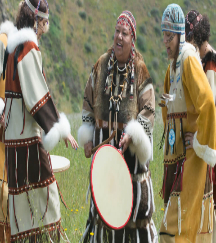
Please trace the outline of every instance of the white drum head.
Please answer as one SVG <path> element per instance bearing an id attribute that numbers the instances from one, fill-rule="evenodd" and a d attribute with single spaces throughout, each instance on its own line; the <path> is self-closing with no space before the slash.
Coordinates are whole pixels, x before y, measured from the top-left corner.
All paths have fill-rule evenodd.
<path id="1" fill-rule="evenodd" d="M 61 156 L 51 155 L 50 154 L 52 167 L 54 173 L 59 172 L 61 172 L 67 170 L 70 166 L 70 161 L 66 158 Z"/>
<path id="2" fill-rule="evenodd" d="M 92 195 L 97 211 L 104 222 L 110 227 L 114 229 L 120 229 L 124 227 L 127 223 L 130 218 L 132 210 L 133 202 L 133 189 L 131 177 L 129 170 L 125 161 L 123 157 L 116 148 L 110 145 L 104 145 L 98 149 L 94 156 L 92 163 L 91 170 L 91 189 Z"/>

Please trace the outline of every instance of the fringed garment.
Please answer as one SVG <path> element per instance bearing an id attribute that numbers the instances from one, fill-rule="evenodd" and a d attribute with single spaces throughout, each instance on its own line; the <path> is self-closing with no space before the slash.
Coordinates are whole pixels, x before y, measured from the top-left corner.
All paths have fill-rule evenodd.
<path id="1" fill-rule="evenodd" d="M 8 201 L 8 191 L 7 174 L 7 170 L 5 162 L 5 156 L 4 135 L 4 129 L 1 125 L 0 130 L 0 242 L 9 242 L 10 240 L 10 225 L 9 220 Z M 2 33 L 0 35 L 0 99 L 2 99 L 3 103 L 1 102 L 0 106 L 4 105 L 5 97 L 5 80 L 3 80 L 3 74 L 2 76 L 3 68 L 4 55 L 7 44 L 7 35 Z M 4 112 L 4 107 L 0 107 L 1 111 L 3 108 L 3 114 Z M 0 115 L 0 121 L 2 118 L 1 113 Z"/>
<path id="2" fill-rule="evenodd" d="M 213 51 L 209 51 L 205 56 L 202 61 L 204 65 L 204 70 L 206 74 L 208 80 L 212 90 L 215 104 L 216 107 L 216 53 Z M 213 242 L 216 242 L 216 166 L 214 166 L 213 171 L 213 190 L 214 208 L 214 214 L 213 218 L 214 222 L 213 229 Z"/>
<path id="3" fill-rule="evenodd" d="M 216 135 L 215 110 L 212 93 L 204 72 L 203 72 L 199 58 L 193 47 L 188 44 L 190 46 L 183 47 L 181 63 L 180 79 L 170 79 L 170 67 L 168 67 L 164 83 L 164 93 L 169 95 L 174 99 L 166 101 L 166 105 L 162 110 L 164 125 L 165 146 L 164 147 L 164 171 L 163 186 L 161 192 L 164 202 L 165 211 L 160 230 L 160 235 L 161 243 L 181 243 L 192 242 L 196 243 L 205 242 L 211 242 L 213 226 L 213 194 L 211 166 L 215 164 L 216 158 L 216 145 L 215 141 Z M 185 138 L 184 135 L 187 132 L 194 133 L 193 148 L 186 150 Z"/>
<path id="4" fill-rule="evenodd" d="M 93 68 L 85 89 L 82 116 L 83 124 L 79 133 L 79 140 L 83 139 L 82 146 L 89 141 L 93 141 L 93 146 L 96 146 L 109 137 L 109 128 L 112 130 L 117 130 L 117 135 L 110 143 L 118 149 L 118 144 L 123 131 L 130 133 L 131 137 L 135 139 L 135 135 L 129 128 L 128 123 L 139 128 L 140 132 L 144 132 L 149 136 L 146 138 L 153 143 L 152 138 L 155 109 L 155 102 L 153 86 L 148 71 L 140 54 L 136 52 L 135 65 L 135 77 L 133 99 L 130 99 L 130 76 L 128 83 L 124 83 L 125 71 L 117 70 L 117 63 L 114 67 L 113 80 L 113 90 L 114 98 L 118 96 L 119 92 L 123 90 L 122 100 L 119 107 L 119 111 L 117 115 L 114 109 L 109 110 L 110 104 L 110 94 L 109 90 L 105 90 L 105 83 L 107 76 L 107 66 L 110 56 L 110 52 L 103 54 Z M 133 207 L 130 220 L 124 228 L 120 230 L 113 230 L 104 223 L 99 216 L 92 199 L 90 201 L 89 217 L 86 226 L 86 230 L 81 240 L 83 242 L 96 242 L 100 243 L 104 242 L 157 242 L 157 232 L 152 217 L 154 210 L 154 198 L 151 178 L 151 174 L 142 156 L 138 151 L 145 150 L 145 143 L 150 142 L 141 140 L 139 145 L 133 149 L 134 153 L 131 153 L 131 144 L 125 152 L 124 156 L 132 177 L 134 195 L 133 196 Z M 86 133 L 81 131 L 86 126 Z M 89 234 L 93 231 L 94 235 Z"/>
<path id="5" fill-rule="evenodd" d="M 48 146 L 51 150 L 50 144 L 55 146 L 63 136 L 64 126 L 61 122 L 62 117 L 58 114 L 48 89 L 42 67 L 42 62 L 41 53 L 38 47 L 37 38 L 33 30 L 29 29 L 22 29 L 9 35 L 6 61 L 7 59 L 7 66 L 6 89 L 5 95 L 6 99 L 5 120 L 5 148 L 6 162 L 8 169 L 9 199 L 9 205 L 11 232 L 11 242 L 23 241 L 36 242 L 60 242 L 60 237 L 67 239 L 61 226 L 60 203 L 59 198 L 58 185 L 52 170 L 51 162 L 49 154 L 44 148 Z"/>

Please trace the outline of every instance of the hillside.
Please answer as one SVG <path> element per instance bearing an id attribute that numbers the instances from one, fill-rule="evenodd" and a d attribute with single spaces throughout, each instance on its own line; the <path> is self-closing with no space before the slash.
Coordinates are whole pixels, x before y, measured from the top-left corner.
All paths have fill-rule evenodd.
<path id="1" fill-rule="evenodd" d="M 59 109 L 63 110 L 68 113 L 72 112 L 80 112 L 82 105 L 83 91 L 90 72 L 92 67 L 100 55 L 104 53 L 112 44 L 116 20 L 122 10 L 129 9 L 134 15 L 137 22 L 137 41 L 136 46 L 143 55 L 146 64 L 153 79 L 157 98 L 163 89 L 163 81 L 168 63 L 166 51 L 163 45 L 163 39 L 160 25 L 162 13 L 168 4 L 173 2 L 168 0 L 155 0 L 151 1 L 143 0 L 120 0 L 116 1 L 112 0 L 49 0 L 50 10 L 50 29 L 49 33 L 43 36 L 40 44 L 48 83 L 55 101 Z M 214 10 L 216 6 L 216 2 L 212 0 L 207 0 L 203 1 L 199 0 L 194 1 L 184 0 L 180 0 L 176 2 L 182 7 L 185 14 L 191 9 L 197 9 L 203 14 L 208 14 L 211 25 L 211 42 L 216 48 L 216 24 L 213 20 L 216 15 Z M 0 20 L 8 18 L 14 21 L 19 0 L 0 0 Z"/>

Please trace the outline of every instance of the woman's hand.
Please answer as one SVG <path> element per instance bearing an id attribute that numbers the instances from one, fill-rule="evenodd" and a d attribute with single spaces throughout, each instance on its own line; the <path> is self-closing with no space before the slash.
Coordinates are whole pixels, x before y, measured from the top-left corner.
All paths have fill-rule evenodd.
<path id="1" fill-rule="evenodd" d="M 119 148 L 123 148 L 119 151 L 123 154 L 124 153 L 132 141 L 131 137 L 127 134 L 126 133 L 123 137 L 122 135 L 119 143 Z"/>
<path id="2" fill-rule="evenodd" d="M 5 127 L 5 114 L 3 113 L 1 117 L 0 124 L 1 126 Z"/>
<path id="3" fill-rule="evenodd" d="M 185 141 L 186 149 L 188 149 L 193 148 L 193 142 L 194 134 L 190 132 L 186 132 L 188 133 L 185 133 Z"/>
<path id="4" fill-rule="evenodd" d="M 78 146 L 79 147 L 76 141 L 72 135 L 70 133 L 65 140 L 64 138 L 64 141 L 67 149 L 68 147 L 68 140 L 71 145 L 73 149 L 77 150 Z"/>
<path id="5" fill-rule="evenodd" d="M 88 158 L 90 158 L 92 153 L 91 151 L 92 151 L 93 146 L 93 142 L 91 141 L 87 143 L 84 145 L 84 147 L 85 157 Z"/>

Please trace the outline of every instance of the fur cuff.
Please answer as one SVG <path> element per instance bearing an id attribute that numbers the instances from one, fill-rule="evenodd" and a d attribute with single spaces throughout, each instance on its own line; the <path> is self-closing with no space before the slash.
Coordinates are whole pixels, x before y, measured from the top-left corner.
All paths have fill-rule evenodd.
<path id="1" fill-rule="evenodd" d="M 78 133 L 78 142 L 79 146 L 84 147 L 85 144 L 91 141 L 93 141 L 94 125 L 90 124 L 84 124 L 79 128 Z"/>
<path id="2" fill-rule="evenodd" d="M 8 36 L 11 31 L 15 28 L 16 30 L 16 28 L 12 22 L 10 21 L 6 21 L 0 25 L 0 34 L 2 34 L 2 33 L 7 35 Z"/>
<path id="3" fill-rule="evenodd" d="M 56 146 L 60 139 L 65 139 L 70 133 L 70 124 L 65 114 L 64 113 L 60 113 L 60 117 L 58 122 L 54 123 L 53 127 L 50 130 L 47 134 L 43 134 L 42 139 L 43 145 L 45 149 L 45 150 L 50 151 Z"/>
<path id="4" fill-rule="evenodd" d="M 5 104 L 2 98 L 0 98 L 0 116 L 1 116 L 4 110 Z"/>
<path id="5" fill-rule="evenodd" d="M 211 148 L 207 146 L 209 145 L 201 145 L 197 139 L 197 131 L 194 135 L 193 143 L 193 147 L 197 156 L 204 160 L 206 163 L 213 167 L 215 166 L 216 162 L 216 150 L 211 149 Z"/>
<path id="6" fill-rule="evenodd" d="M 145 165 L 145 163 L 149 160 L 150 160 L 152 153 L 152 148 L 149 138 L 145 132 L 142 126 L 139 122 L 135 120 L 131 120 L 126 127 L 125 132 L 132 138 L 132 142 L 129 146 L 129 149 L 132 155 L 136 154 L 141 165 Z"/>

